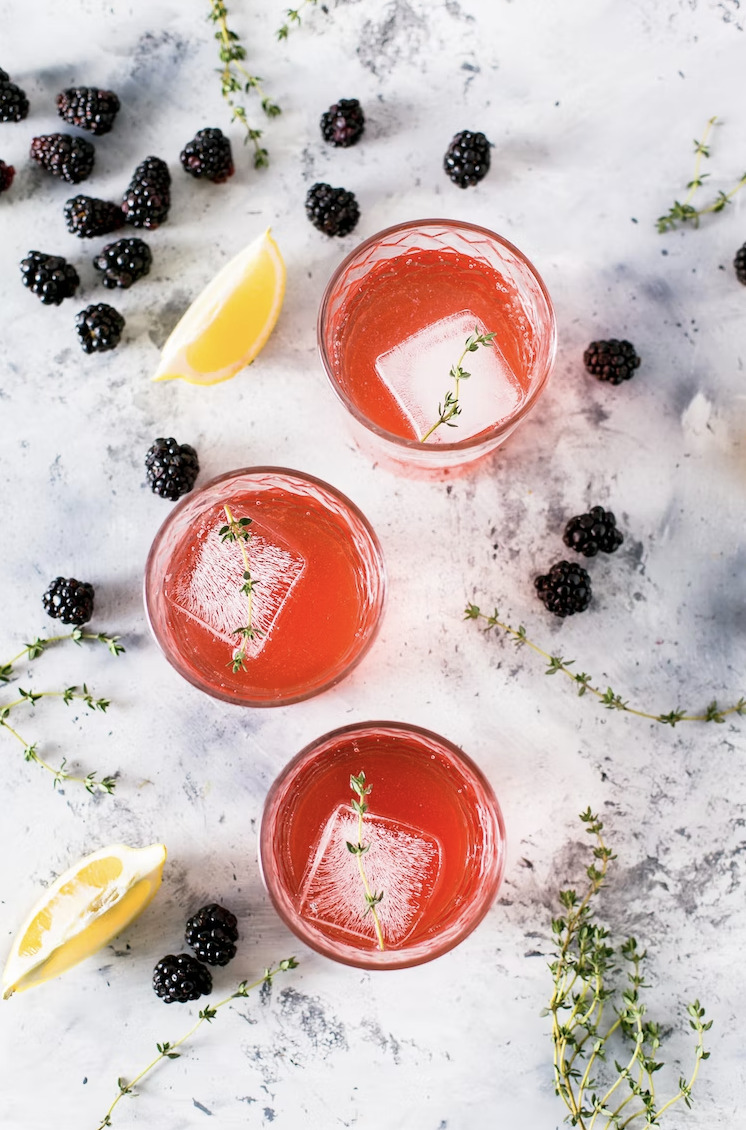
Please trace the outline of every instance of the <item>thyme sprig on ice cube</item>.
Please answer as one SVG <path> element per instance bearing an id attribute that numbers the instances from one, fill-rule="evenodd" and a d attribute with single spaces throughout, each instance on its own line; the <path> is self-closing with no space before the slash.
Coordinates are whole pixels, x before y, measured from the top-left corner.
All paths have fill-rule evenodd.
<path id="1" fill-rule="evenodd" d="M 480 346 L 491 347 L 496 333 L 492 332 L 481 334 L 476 326 L 474 333 L 467 338 L 464 349 L 457 361 L 450 369 L 450 376 L 454 383 L 454 388 L 447 391 L 443 400 L 438 406 L 438 418 L 421 439 L 420 443 L 425 443 L 434 432 L 442 425 L 453 427 L 459 426 L 454 421 L 455 417 L 461 414 L 460 395 L 460 383 L 470 378 L 471 374 L 463 368 L 463 361 L 468 353 L 477 351 Z"/>
<path id="2" fill-rule="evenodd" d="M 252 578 L 247 548 L 252 535 L 249 529 L 253 520 L 247 516 L 235 520 L 229 506 L 225 505 L 224 510 L 228 523 L 220 528 L 219 535 L 223 542 L 233 542 L 239 545 L 242 556 L 244 568 L 240 592 L 247 597 L 247 623 L 233 630 L 240 638 L 240 644 L 234 653 L 230 664 L 235 675 L 246 668 L 247 655 L 246 650 L 248 643 L 263 636 L 262 631 L 253 624 L 253 593 L 259 582 Z"/>

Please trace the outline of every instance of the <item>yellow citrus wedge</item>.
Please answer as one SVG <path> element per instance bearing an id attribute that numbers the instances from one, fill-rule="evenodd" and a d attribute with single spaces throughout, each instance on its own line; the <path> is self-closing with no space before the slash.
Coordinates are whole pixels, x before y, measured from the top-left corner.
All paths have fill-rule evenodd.
<path id="1" fill-rule="evenodd" d="M 166 850 L 164 844 L 158 843 L 139 849 L 115 843 L 86 856 L 64 873 L 44 892 L 16 936 L 3 973 L 2 986 L 4 998 L 54 978 L 104 946 L 142 912 L 156 894 L 161 882 Z"/>
<path id="2" fill-rule="evenodd" d="M 180 378 L 192 384 L 209 385 L 229 379 L 255 359 L 268 340 L 281 310 L 285 289 L 285 268 L 279 248 L 268 230 L 236 256 L 218 273 L 189 307 L 164 345 L 161 361 L 152 380 L 157 381 Z"/>

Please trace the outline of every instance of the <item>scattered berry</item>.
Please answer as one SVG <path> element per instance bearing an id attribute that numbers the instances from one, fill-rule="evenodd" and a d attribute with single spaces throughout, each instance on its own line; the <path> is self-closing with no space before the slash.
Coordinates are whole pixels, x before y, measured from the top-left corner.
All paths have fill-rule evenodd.
<path id="1" fill-rule="evenodd" d="M 606 553 L 614 553 L 623 542 L 623 534 L 616 527 L 614 513 L 596 505 L 589 512 L 572 518 L 568 521 L 563 536 L 564 545 L 587 557 L 595 556 L 599 551 Z"/>
<path id="2" fill-rule="evenodd" d="M 179 445 L 173 437 L 165 438 L 156 438 L 146 455 L 145 463 L 148 481 L 153 492 L 161 497 L 174 501 L 191 490 L 199 473 L 199 465 L 197 453 L 193 447 L 187 444 Z"/>
<path id="3" fill-rule="evenodd" d="M 69 124 L 88 131 L 96 135 L 107 134 L 112 128 L 116 115 L 120 108 L 120 101 L 117 95 L 110 91 L 84 87 L 66 89 L 57 95 L 56 103 L 59 116 Z"/>
<path id="4" fill-rule="evenodd" d="M 746 243 L 737 251 L 734 261 L 734 265 L 736 276 L 739 282 L 746 285 Z"/>
<path id="5" fill-rule="evenodd" d="M 14 178 L 15 172 L 15 168 L 6 164 L 4 161 L 0 160 L 0 193 L 6 191 L 10 188 Z"/>
<path id="6" fill-rule="evenodd" d="M 490 143 L 483 133 L 464 130 L 454 136 L 444 156 L 443 168 L 452 182 L 462 188 L 475 185 L 485 177 L 490 167 Z"/>
<path id="7" fill-rule="evenodd" d="M 49 586 L 43 597 L 43 607 L 50 617 L 61 620 L 65 624 L 80 626 L 90 620 L 93 614 L 94 602 L 94 590 L 91 584 L 71 578 L 66 579 L 59 576 Z"/>
<path id="8" fill-rule="evenodd" d="M 210 971 L 194 958 L 187 954 L 167 955 L 156 964 L 153 974 L 153 987 L 157 995 L 167 1003 L 179 1002 L 183 1003 L 194 1000 L 205 994 L 209 994 L 212 989 L 212 977 Z"/>
<path id="9" fill-rule="evenodd" d="M 354 229 L 359 219 L 359 207 L 354 194 L 342 188 L 333 188 L 327 183 L 316 183 L 308 191 L 305 203 L 306 214 L 315 227 L 329 236 L 344 236 Z"/>
<path id="10" fill-rule="evenodd" d="M 585 610 L 589 605 L 592 593 L 589 574 L 580 565 L 563 560 L 551 566 L 548 574 L 539 576 L 534 580 L 538 596 L 549 611 L 560 617 L 565 617 Z"/>
<path id="11" fill-rule="evenodd" d="M 125 319 L 119 312 L 109 305 L 104 303 L 91 305 L 76 315 L 76 327 L 83 350 L 87 353 L 108 351 L 114 349 L 119 343 L 125 324 Z"/>
<path id="12" fill-rule="evenodd" d="M 218 128 L 207 128 L 198 131 L 195 136 L 185 147 L 179 157 L 186 172 L 197 178 L 205 178 L 217 183 L 225 182 L 235 172 L 230 142 Z"/>
<path id="13" fill-rule="evenodd" d="M 68 231 L 82 238 L 93 238 L 116 230 L 124 225 L 124 215 L 120 207 L 110 202 L 83 195 L 77 195 L 67 201 L 64 207 L 64 214 Z"/>
<path id="14" fill-rule="evenodd" d="M 134 226 L 155 229 L 166 220 L 170 206 L 170 189 L 171 177 L 166 163 L 158 157 L 150 156 L 138 166 L 123 197 L 122 207 L 126 220 Z"/>
<path id="15" fill-rule="evenodd" d="M 640 359 L 631 343 L 625 340 L 609 339 L 611 340 L 592 342 L 584 352 L 583 358 L 586 369 L 600 380 L 609 382 L 615 386 L 634 376 L 634 370 L 641 364 Z"/>
<path id="16" fill-rule="evenodd" d="M 0 68 L 0 122 L 19 121 L 26 118 L 29 110 L 29 103 L 24 91 L 9 80 L 9 75 Z"/>
<path id="17" fill-rule="evenodd" d="M 185 941 L 194 951 L 200 960 L 210 965 L 224 966 L 235 956 L 238 934 L 236 917 L 225 908 L 217 904 L 210 904 L 198 910 L 186 923 Z"/>
<path id="18" fill-rule="evenodd" d="M 320 123 L 322 135 L 325 141 L 336 147 L 349 147 L 357 143 L 364 131 L 365 125 L 365 117 L 358 99 L 341 99 L 333 105 L 321 116 Z"/>
<path id="19" fill-rule="evenodd" d="M 149 246 L 142 240 L 136 237 L 121 239 L 105 246 L 101 252 L 92 260 L 96 270 L 103 272 L 102 284 L 109 289 L 116 287 L 126 289 L 133 285 L 138 279 L 149 273 L 152 260 L 152 255 Z"/>
<path id="20" fill-rule="evenodd" d="M 22 260 L 20 266 L 23 284 L 39 297 L 43 304 L 60 305 L 65 298 L 73 296 L 80 282 L 79 277 L 74 267 L 66 262 L 63 257 L 50 255 L 36 251 L 30 251 L 27 257 Z"/>
<path id="21" fill-rule="evenodd" d="M 95 157 L 95 148 L 88 139 L 60 133 L 33 137 L 29 155 L 44 169 L 54 175 L 60 177 L 70 183 L 78 183 L 88 177 L 92 171 Z"/>

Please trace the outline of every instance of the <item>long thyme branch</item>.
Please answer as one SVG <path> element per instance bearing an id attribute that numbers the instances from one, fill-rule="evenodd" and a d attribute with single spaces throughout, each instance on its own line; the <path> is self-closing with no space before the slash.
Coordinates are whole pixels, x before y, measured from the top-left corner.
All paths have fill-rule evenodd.
<path id="1" fill-rule="evenodd" d="M 701 173 L 702 159 L 711 156 L 707 142 L 711 131 L 717 120 L 714 115 L 707 123 L 701 141 L 694 140 L 696 159 L 692 178 L 687 184 L 688 194 L 682 202 L 674 201 L 666 214 L 658 218 L 656 225 L 659 233 L 663 233 L 676 227 L 677 222 L 691 222 L 698 228 L 701 215 L 721 212 L 746 183 L 746 172 L 729 192 L 719 191 L 714 201 L 700 209 L 696 209 L 692 203 L 694 196 L 709 175 Z"/>
<path id="2" fill-rule="evenodd" d="M 286 22 L 277 30 L 276 35 L 278 40 L 283 40 L 288 38 L 292 26 L 299 26 L 301 23 L 301 12 L 308 4 L 317 5 L 317 0 L 301 0 L 297 8 L 290 8 L 285 11 Z"/>
<path id="3" fill-rule="evenodd" d="M 562 673 L 578 686 L 578 695 L 582 697 L 587 692 L 596 697 L 606 709 L 617 710 L 673 727 L 680 722 L 708 722 L 723 723 L 729 714 L 746 715 L 746 699 L 742 696 L 731 706 L 720 708 L 714 699 L 702 713 L 693 714 L 677 708 L 666 713 L 652 713 L 632 707 L 608 686 L 605 691 L 592 684 L 590 675 L 584 672 L 577 673 L 570 670 L 575 661 L 551 654 L 527 638 L 525 626 L 515 628 L 501 620 L 497 609 L 490 615 L 482 612 L 477 605 L 469 603 L 464 610 L 464 620 L 485 621 L 485 632 L 497 627 L 512 639 L 517 646 L 526 646 L 545 659 L 548 663 L 544 674 L 551 675 Z"/>
<path id="4" fill-rule="evenodd" d="M 175 1049 L 183 1045 L 201 1026 L 206 1021 L 211 1024 L 218 1010 L 238 998 L 247 997 L 251 991 L 266 983 L 270 984 L 277 973 L 296 968 L 298 964 L 294 957 L 280 961 L 277 966 L 267 968 L 262 977 L 252 982 L 242 981 L 236 991 L 214 1005 L 209 1004 L 199 1011 L 197 1021 L 182 1037 L 174 1042 L 156 1043 L 158 1055 L 127 1084 L 121 1077 L 117 1081 L 118 1093 L 111 1103 L 99 1125 L 98 1130 L 104 1130 L 112 1125 L 112 1113 L 120 1101 L 128 1094 L 133 1094 L 135 1086 L 162 1061 L 179 1058 L 180 1054 Z"/>
<path id="5" fill-rule="evenodd" d="M 481 334 L 476 326 L 474 333 L 466 339 L 465 346 L 458 360 L 450 369 L 450 376 L 455 384 L 454 389 L 450 389 L 446 392 L 443 402 L 439 404 L 438 409 L 439 417 L 422 438 L 420 442 L 425 443 L 432 434 L 442 425 L 457 427 L 458 425 L 452 422 L 455 417 L 461 414 L 460 397 L 460 383 L 472 375 L 463 368 L 463 362 L 467 353 L 477 351 L 480 345 L 491 348 L 496 332 Z"/>
<path id="6" fill-rule="evenodd" d="M 379 916 L 376 908 L 385 895 L 383 891 L 376 893 L 371 889 L 362 860 L 363 855 L 369 850 L 369 845 L 363 842 L 363 818 L 369 807 L 364 799 L 372 790 L 372 785 L 366 785 L 364 771 L 357 776 L 351 775 L 350 784 L 352 790 L 356 795 L 356 799 L 351 800 L 351 807 L 358 817 L 357 836 L 357 843 L 347 842 L 347 850 L 356 857 L 358 869 L 363 886 L 366 905 L 366 911 L 372 914 L 378 947 L 381 951 L 385 950 L 384 938 Z"/>
<path id="7" fill-rule="evenodd" d="M 248 643 L 262 636 L 262 631 L 253 625 L 253 592 L 258 583 L 251 576 L 247 547 L 252 535 L 249 530 L 253 520 L 247 517 L 235 520 L 229 507 L 225 504 L 224 509 L 228 523 L 219 529 L 219 535 L 223 542 L 234 542 L 238 544 L 241 552 L 244 566 L 243 581 L 240 591 L 248 600 L 247 624 L 234 630 L 234 634 L 239 635 L 241 642 L 234 654 L 230 665 L 235 675 L 246 668 L 246 648 Z"/>

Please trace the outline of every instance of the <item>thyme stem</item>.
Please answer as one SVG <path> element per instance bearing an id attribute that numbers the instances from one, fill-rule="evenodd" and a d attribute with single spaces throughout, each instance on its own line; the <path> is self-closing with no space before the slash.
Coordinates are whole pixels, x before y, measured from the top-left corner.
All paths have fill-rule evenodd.
<path id="1" fill-rule="evenodd" d="M 469 378 L 471 374 L 463 369 L 462 364 L 468 352 L 476 352 L 479 346 L 492 347 L 495 332 L 480 334 L 477 326 L 474 333 L 466 339 L 465 347 L 456 363 L 451 367 L 450 375 L 455 384 L 455 389 L 447 391 L 442 403 L 438 407 L 439 417 L 422 438 L 420 442 L 425 443 L 432 434 L 442 425 L 453 427 L 458 426 L 452 420 L 461 413 L 460 400 L 460 382 Z"/>
<path id="2" fill-rule="evenodd" d="M 235 675 L 246 668 L 246 649 L 247 643 L 262 636 L 262 631 L 253 625 L 253 591 L 258 583 L 251 576 L 247 546 L 252 534 L 248 531 L 253 519 L 246 517 L 235 519 L 228 505 L 223 505 L 228 524 L 220 528 L 219 535 L 224 543 L 229 541 L 238 543 L 243 558 L 243 583 L 240 592 L 247 597 L 248 613 L 246 625 L 234 630 L 234 634 L 240 635 L 241 643 L 234 653 L 230 664 Z"/>
<path id="3" fill-rule="evenodd" d="M 682 202 L 676 201 L 670 207 L 668 213 L 658 218 L 656 225 L 659 233 L 663 233 L 676 227 L 677 222 L 692 222 L 695 227 L 699 226 L 700 217 L 706 214 L 721 212 L 746 183 L 746 172 L 729 192 L 720 191 L 713 202 L 698 210 L 692 204 L 693 198 L 709 174 L 702 174 L 700 170 L 703 158 L 709 158 L 708 137 L 718 118 L 714 116 L 708 121 L 701 140 L 694 142 L 696 158 L 692 179 L 687 183 L 688 193 Z"/>
<path id="4" fill-rule="evenodd" d="M 309 4 L 316 5 L 318 0 L 300 0 L 298 7 L 294 9 L 290 8 L 285 11 L 286 21 L 276 32 L 277 39 L 281 41 L 288 38 L 292 25 L 298 26 L 302 23 L 300 12 Z"/>
<path id="5" fill-rule="evenodd" d="M 362 861 L 362 857 L 369 849 L 369 845 L 363 842 L 363 818 L 369 807 L 364 799 L 372 790 L 372 785 L 366 785 L 364 772 L 362 770 L 357 777 L 350 775 L 350 785 L 357 798 L 352 800 L 351 807 L 358 817 L 357 836 L 357 843 L 347 842 L 347 849 L 356 857 L 359 874 L 363 885 L 366 905 L 366 914 L 369 910 L 373 918 L 378 947 L 381 951 L 385 950 L 384 938 L 379 916 L 376 907 L 383 900 L 384 892 L 375 893 L 371 888 Z"/>

